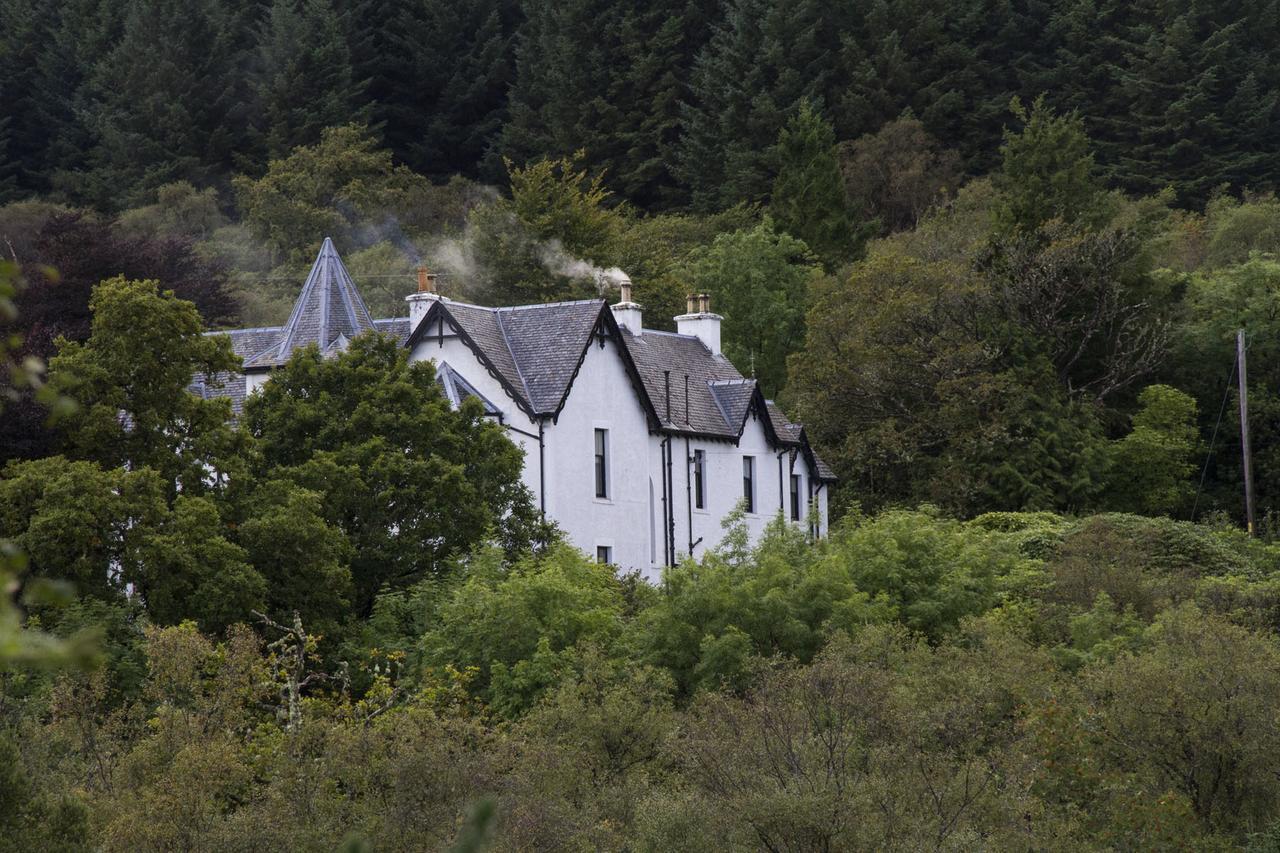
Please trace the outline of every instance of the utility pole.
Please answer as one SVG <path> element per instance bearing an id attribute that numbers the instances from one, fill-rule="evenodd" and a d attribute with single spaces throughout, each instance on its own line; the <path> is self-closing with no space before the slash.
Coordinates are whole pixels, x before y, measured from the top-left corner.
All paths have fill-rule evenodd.
<path id="1" fill-rule="evenodd" d="M 1241 328 L 1237 333 L 1237 368 L 1239 387 L 1240 422 L 1246 511 L 1247 529 L 1250 536 L 1255 535 L 1255 521 L 1254 492 L 1251 462 L 1251 449 L 1249 433 L 1247 390 L 1245 332 Z"/>

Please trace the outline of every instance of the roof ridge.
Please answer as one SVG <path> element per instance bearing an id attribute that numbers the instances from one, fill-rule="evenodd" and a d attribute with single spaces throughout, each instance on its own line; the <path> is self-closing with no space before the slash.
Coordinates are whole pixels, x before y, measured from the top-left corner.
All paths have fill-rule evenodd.
<path id="1" fill-rule="evenodd" d="M 204 336 L 223 335 L 228 335 L 240 333 L 262 332 L 269 331 L 280 331 L 283 327 L 278 325 L 276 326 L 268 326 L 228 329 L 215 329 L 206 331 L 202 333 Z"/>
<path id="2" fill-rule="evenodd" d="M 701 340 L 695 335 L 686 334 L 664 330 L 646 328 L 642 328 L 640 336 L 647 335 L 657 335 L 692 340 Z"/>
<path id="3" fill-rule="evenodd" d="M 511 357 L 517 376 L 520 380 L 524 391 L 525 398 L 532 408 L 536 408 L 535 402 L 530 392 L 528 384 L 520 365 L 519 360 L 512 346 L 500 313 L 499 309 L 491 309 L 494 313 L 495 319 L 504 344 Z"/>
<path id="4" fill-rule="evenodd" d="M 602 298 L 589 298 L 591 299 L 571 300 L 562 300 L 553 302 L 537 303 L 533 303 L 510 306 L 494 306 L 489 310 L 500 311 L 510 311 L 536 309 L 536 308 L 559 307 L 571 305 L 579 305 L 593 303 L 598 303 L 602 304 L 607 301 Z"/>

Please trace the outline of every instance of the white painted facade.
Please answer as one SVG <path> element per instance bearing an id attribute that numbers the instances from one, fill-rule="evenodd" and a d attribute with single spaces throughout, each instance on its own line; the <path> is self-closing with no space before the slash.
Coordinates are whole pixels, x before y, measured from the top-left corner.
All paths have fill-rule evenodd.
<path id="1" fill-rule="evenodd" d="M 630 282 L 623 284 L 623 301 L 607 308 L 601 300 L 495 309 L 455 302 L 437 295 L 428 272 L 420 269 L 419 292 L 408 296 L 409 318 L 373 320 L 331 241 L 326 239 L 286 325 L 226 332 L 245 363 L 242 387 L 217 392 L 202 381 L 193 386 L 200 393 L 227 393 L 236 411 L 298 347 L 315 344 L 327 355 L 341 351 L 353 335 L 374 331 L 395 335 L 409 347 L 411 361 L 432 360 L 449 397 L 477 395 L 524 454 L 523 481 L 544 513 L 582 551 L 658 581 L 663 567 L 716 546 L 724 539 L 723 520 L 745 500 L 744 459 L 752 460 L 752 500 L 743 519 L 754 541 L 778 514 L 820 536 L 827 532 L 827 486 L 801 427 L 790 422 L 720 354 L 720 317 L 711 312 L 707 296 L 690 297 L 687 314 L 675 318 L 679 334 L 644 330 L 642 307 L 630 301 Z M 604 450 L 603 483 L 599 482 L 596 457 L 598 439 Z"/>
<path id="2" fill-rule="evenodd" d="M 745 500 L 744 457 L 754 459 L 754 507 L 742 517 L 754 541 L 778 514 L 823 536 L 827 530 L 827 490 L 800 447 L 771 444 L 760 412 L 750 411 L 737 442 L 654 431 L 613 338 L 591 342 L 557 417 L 530 418 L 468 343 L 438 315 L 419 328 L 409 358 L 449 365 L 501 412 L 500 420 L 525 455 L 524 481 L 537 503 L 576 547 L 591 555 L 603 555 L 602 547 L 619 568 L 640 570 L 647 580 L 658 582 L 663 566 L 719 545 L 724 535 L 724 519 Z M 607 430 L 606 497 L 596 496 L 595 430 Z M 704 312 L 680 325 L 714 337 L 708 343 L 719 349 L 719 317 Z M 411 323 L 420 323 L 435 294 L 410 296 Z M 621 313 L 622 324 L 638 330 L 639 312 L 629 302 Z M 702 497 L 699 507 L 695 458 L 700 451 L 704 462 Z M 671 447 L 670 484 L 665 490 L 667 445 Z M 798 501 L 792 501 L 792 474 L 798 476 Z"/>

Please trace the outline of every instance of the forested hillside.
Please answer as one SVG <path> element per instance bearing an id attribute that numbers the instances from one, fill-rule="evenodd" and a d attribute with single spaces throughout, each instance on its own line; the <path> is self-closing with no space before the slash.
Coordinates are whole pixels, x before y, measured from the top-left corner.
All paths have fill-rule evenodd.
<path id="1" fill-rule="evenodd" d="M 1280 3 L 938 0 L 620 2 L 616 0 L 274 0 L 0 0 L 0 850 L 455 850 L 1280 849 L 1280 542 Z M 796 422 L 835 472 L 830 536 L 816 541 L 780 521 L 756 544 L 731 516 L 725 543 L 647 583 L 568 548 L 520 483 L 521 453 L 473 402 L 453 410 L 425 364 L 376 334 L 329 358 L 302 348 L 233 419 L 228 400 L 187 393 L 193 379 L 239 368 L 228 341 L 204 331 L 281 323 L 324 237 L 332 237 L 375 315 L 401 315 L 421 264 L 432 267 L 446 296 L 493 306 L 616 295 L 616 269 L 631 276 L 647 328 L 670 329 L 689 292 L 708 293 L 723 319 L 723 352 Z M 1244 330 L 1258 526 L 1245 532 L 1237 340 Z"/>
<path id="2" fill-rule="evenodd" d="M 1278 11 L 1275 2 L 1011 2 L 1007 0 L 869 0 L 849 3 L 700 0 L 627 4 L 618 0 L 484 0 L 463 4 L 431 0 L 283 0 L 254 2 L 147 0 L 5 0 L 0 49 L 0 86 L 7 120 L 0 131 L 5 167 L 0 186 L 9 199 L 53 192 L 74 203 L 115 211 L 150 201 L 158 186 L 180 180 L 227 191 L 232 174 L 261 175 L 269 159 L 318 141 L 322 128 L 357 121 L 374 125 L 398 163 L 440 182 L 455 174 L 499 183 L 504 156 L 519 162 L 586 149 L 592 169 L 606 169 L 619 197 L 649 212 L 691 207 L 704 212 L 769 198 L 775 165 L 769 151 L 787 120 L 806 99 L 820 105 L 839 140 L 857 139 L 910 111 L 974 175 L 991 170 L 1010 98 L 1047 94 L 1051 109 L 1082 112 L 1109 185 L 1143 195 L 1173 185 L 1180 206 L 1201 206 L 1218 186 L 1269 188 L 1280 170 L 1270 149 L 1280 127 L 1276 106 L 1280 61 L 1273 50 Z"/>

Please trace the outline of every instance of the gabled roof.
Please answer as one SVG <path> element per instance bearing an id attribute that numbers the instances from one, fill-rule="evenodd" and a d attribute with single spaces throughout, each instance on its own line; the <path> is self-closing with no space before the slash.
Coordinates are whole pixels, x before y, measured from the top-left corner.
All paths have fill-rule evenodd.
<path id="1" fill-rule="evenodd" d="M 478 400 L 483 407 L 486 415 L 495 416 L 501 415 L 501 410 L 489 400 L 463 377 L 451 368 L 447 362 L 440 362 L 436 367 L 436 380 L 441 386 L 446 397 L 455 410 L 460 407 L 465 399 L 474 398 Z"/>
<path id="2" fill-rule="evenodd" d="M 456 332 L 515 402 L 530 418 L 557 418 L 594 338 L 613 340 L 653 431 L 738 442 L 750 417 L 758 418 L 773 446 L 796 448 L 810 460 L 822 480 L 835 480 L 832 470 L 814 454 L 801 425 L 791 423 L 773 402 L 765 400 L 755 379 L 745 378 L 722 354 L 712 352 L 698 337 L 644 329 L 639 334 L 619 325 L 603 299 L 493 308 L 438 298 L 413 329 L 408 318 L 373 319 L 331 241 L 326 238 L 286 325 L 212 333 L 228 335 L 247 372 L 269 369 L 285 363 L 295 350 L 314 342 L 326 356 L 342 351 L 355 336 L 370 329 L 392 336 L 403 346 L 412 347 L 437 318 Z M 502 411 L 448 364 L 440 363 L 435 377 L 454 407 L 468 397 L 476 397 L 490 416 Z M 237 374 L 194 381 L 192 391 L 205 396 L 229 396 L 238 415 L 243 405 L 244 382 Z"/>
<path id="3" fill-rule="evenodd" d="M 288 320 L 282 328 L 273 344 L 245 360 L 245 369 L 250 370 L 274 367 L 285 363 L 296 349 L 315 343 L 323 353 L 335 352 L 343 348 L 343 341 L 375 328 L 374 320 L 330 239 L 326 237 Z"/>
<path id="4" fill-rule="evenodd" d="M 437 317 L 457 332 L 522 410 L 532 417 L 555 416 L 563 404 L 597 327 L 604 321 L 610 334 L 616 334 L 616 326 L 602 299 L 497 308 L 490 308 L 441 298 L 434 302 L 405 343 L 409 347 Z"/>

